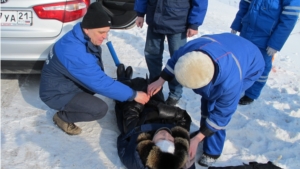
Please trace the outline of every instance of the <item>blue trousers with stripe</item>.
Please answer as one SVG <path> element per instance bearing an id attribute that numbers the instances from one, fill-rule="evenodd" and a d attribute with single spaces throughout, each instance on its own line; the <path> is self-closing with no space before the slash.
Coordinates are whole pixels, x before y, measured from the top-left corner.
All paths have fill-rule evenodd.
<path id="1" fill-rule="evenodd" d="M 205 137 L 203 141 L 203 152 L 210 155 L 217 156 L 221 155 L 224 145 L 224 144 L 226 137 L 226 133 L 225 128 L 224 130 L 220 130 L 216 132 L 211 136 L 209 137 Z M 203 111 L 201 115 L 202 116 L 201 119 L 200 125 L 205 123 L 206 117 L 202 117 L 205 116 L 207 116 L 203 114 Z"/>
<path id="2" fill-rule="evenodd" d="M 272 56 L 269 56 L 267 53 L 266 49 L 260 49 L 261 52 L 264 58 L 265 64 L 264 72 L 262 74 L 258 80 L 249 88 L 245 91 L 245 95 L 252 99 L 256 99 L 260 96 L 261 92 L 267 81 L 268 77 L 269 74 L 272 68 Z"/>

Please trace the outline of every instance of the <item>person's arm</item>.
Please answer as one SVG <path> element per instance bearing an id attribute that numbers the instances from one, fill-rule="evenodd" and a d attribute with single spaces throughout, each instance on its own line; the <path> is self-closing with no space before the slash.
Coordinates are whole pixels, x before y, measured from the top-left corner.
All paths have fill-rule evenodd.
<path id="1" fill-rule="evenodd" d="M 195 30 L 198 30 L 198 27 L 203 24 L 204 19 L 207 11 L 208 4 L 208 0 L 192 0 L 190 14 L 189 12 L 188 21 L 188 28 Z"/>
<path id="2" fill-rule="evenodd" d="M 290 34 L 294 28 L 299 17 L 300 11 L 300 1 L 298 0 L 283 0 L 283 9 L 280 15 L 278 24 L 272 33 L 269 39 L 268 43 L 268 47 L 277 50 L 275 51 L 280 51 L 284 44 L 288 38 Z"/>
<path id="3" fill-rule="evenodd" d="M 69 49 L 65 49 L 65 53 L 59 53 L 61 50 L 55 50 L 55 51 L 62 55 L 74 55 L 74 52 L 83 57 L 76 57 L 75 56 L 73 60 L 69 60 L 70 57 L 64 57 L 59 60 L 64 66 L 67 70 L 69 74 L 67 75 L 71 80 L 80 85 L 86 88 L 91 91 L 118 101 L 124 101 L 131 100 L 135 98 L 135 92 L 129 87 L 113 79 L 105 74 L 97 63 L 96 59 L 91 53 L 82 52 L 86 50 L 84 45 L 82 48 L 73 49 L 70 45 Z"/>
<path id="4" fill-rule="evenodd" d="M 145 13 L 146 15 L 147 4 L 148 0 L 135 0 L 134 11 L 136 11 L 138 17 L 142 17 L 144 18 Z"/>
<path id="5" fill-rule="evenodd" d="M 198 40 L 194 40 L 189 42 L 182 47 L 179 48 L 168 61 L 166 65 L 162 71 L 158 80 L 152 83 L 148 86 L 148 95 L 152 96 L 153 95 L 159 91 L 159 89 L 161 88 L 165 81 L 169 81 L 173 80 L 175 76 L 174 73 L 174 68 L 176 63 L 180 57 L 187 53 L 198 49 L 202 44 L 203 43 L 198 43 Z M 158 87 L 160 86 L 160 88 Z"/>
<path id="6" fill-rule="evenodd" d="M 136 22 L 136 26 L 142 28 L 143 26 L 144 21 L 144 17 L 146 13 L 147 5 L 147 0 L 135 0 L 134 10 L 136 11 L 138 17 L 137 18 L 135 24 Z"/>
<path id="7" fill-rule="evenodd" d="M 161 77 L 159 77 L 159 79 L 153 82 L 149 85 L 148 86 L 147 91 L 148 95 L 152 96 L 156 94 L 158 92 L 159 92 L 165 82 L 165 80 Z"/>
<path id="8" fill-rule="evenodd" d="M 239 4 L 239 9 L 233 22 L 234 23 L 232 23 L 230 28 L 235 31 L 240 32 L 242 27 L 242 20 L 244 16 L 245 16 L 248 11 L 248 9 L 250 5 L 251 1 L 243 0 L 241 0 Z"/>
<path id="9" fill-rule="evenodd" d="M 202 99 L 201 98 L 202 102 L 201 104 L 205 103 L 207 104 L 203 106 L 201 105 L 201 111 L 205 111 L 210 110 L 212 111 L 207 112 L 207 117 L 202 117 L 204 121 L 201 121 L 201 125 L 199 133 L 192 139 L 191 138 L 190 153 L 190 158 L 193 158 L 196 153 L 197 148 L 199 143 L 206 137 L 209 137 L 219 130 L 223 130 L 228 124 L 231 119 L 231 117 L 235 111 L 237 107 L 239 99 L 239 95 L 240 91 L 235 88 L 231 90 L 229 90 L 226 92 L 219 92 L 223 94 L 214 101 L 207 101 L 207 102 Z M 205 109 L 207 110 L 202 110 Z"/>
<path id="10" fill-rule="evenodd" d="M 207 11 L 208 4 L 208 0 L 192 0 L 191 3 L 191 9 L 189 13 L 188 20 L 188 26 L 187 33 L 187 37 L 191 37 L 198 34 L 198 27 L 203 24 L 204 19 Z"/>
<path id="11" fill-rule="evenodd" d="M 198 145 L 205 137 L 205 135 L 203 135 L 200 131 L 197 135 L 192 138 L 191 137 L 189 152 L 190 159 L 194 159 L 197 151 Z"/>

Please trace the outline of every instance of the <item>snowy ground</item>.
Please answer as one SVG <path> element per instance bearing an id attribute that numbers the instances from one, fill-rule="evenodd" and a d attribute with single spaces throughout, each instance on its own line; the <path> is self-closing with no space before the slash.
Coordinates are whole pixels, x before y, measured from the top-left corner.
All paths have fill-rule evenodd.
<path id="1" fill-rule="evenodd" d="M 35 75 L 26 76 L 10 75 L 2 75 L 1 80 L 1 169 L 8 169 L 40 168 L 47 169 L 83 169 L 124 168 L 117 155 L 116 140 L 119 134 L 114 113 L 114 104 L 112 100 L 102 97 L 110 106 L 109 111 L 103 119 L 97 121 L 77 123 L 83 130 L 82 134 L 75 136 L 70 136 L 64 133 L 53 124 L 52 117 L 56 111 L 48 108 L 39 98 L 38 94 L 39 86 L 39 76 Z M 300 55 L 299 41 L 300 37 L 300 24 L 299 21 L 281 52 L 277 54 L 272 72 L 260 98 L 251 105 L 247 106 L 239 106 L 228 127 L 226 141 L 223 153 L 215 166 L 238 165 L 252 161 L 264 162 L 271 161 L 286 169 L 295 169 L 300 168 L 300 79 L 299 71 Z M 128 30 L 111 30 L 109 39 L 113 44 L 121 62 L 134 67 L 134 76 L 145 76 L 147 72 L 146 64 L 143 56 L 143 52 L 146 30 L 146 25 L 143 29 L 135 28 Z M 199 35 L 188 40 L 190 40 L 205 34 L 212 34 L 230 31 L 230 25 L 237 11 L 238 0 L 209 0 L 209 7 L 204 24 L 199 29 Z M 184 88 L 184 94 L 178 106 L 187 110 L 193 119 L 192 130 L 196 130 L 199 126 L 200 112 L 199 97 L 190 90 Z M 103 53 L 106 71 L 108 75 L 115 77 L 115 67 L 107 48 L 103 44 Z M 164 60 L 165 64 L 169 56 L 165 47 Z M 164 91 L 165 96 L 169 93 L 166 85 Z M 198 169 L 202 168 L 197 165 Z"/>

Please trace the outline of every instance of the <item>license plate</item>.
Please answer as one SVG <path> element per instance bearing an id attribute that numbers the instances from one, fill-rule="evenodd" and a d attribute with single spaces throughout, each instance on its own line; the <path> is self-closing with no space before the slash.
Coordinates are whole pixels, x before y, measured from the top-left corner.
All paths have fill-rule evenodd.
<path id="1" fill-rule="evenodd" d="M 32 24 L 32 12 L 30 11 L 1 11 L 0 17 L 1 19 L 1 26 L 31 26 Z"/>

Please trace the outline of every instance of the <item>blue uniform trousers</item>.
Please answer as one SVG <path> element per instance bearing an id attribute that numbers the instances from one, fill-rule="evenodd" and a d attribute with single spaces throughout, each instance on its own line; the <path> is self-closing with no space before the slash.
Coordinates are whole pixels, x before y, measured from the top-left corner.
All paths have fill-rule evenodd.
<path id="1" fill-rule="evenodd" d="M 263 72 L 259 79 L 256 81 L 255 81 L 253 85 L 245 91 L 245 95 L 252 99 L 256 99 L 260 96 L 261 92 L 267 81 L 268 77 L 269 74 L 272 68 L 272 56 L 269 56 L 267 53 L 266 49 L 260 49 L 261 52 L 264 58 L 265 63 L 265 67 Z"/>

